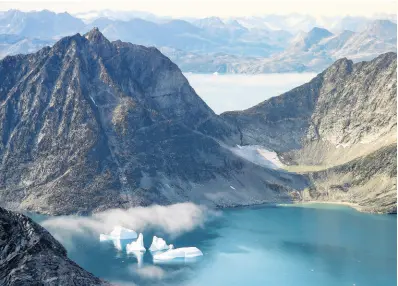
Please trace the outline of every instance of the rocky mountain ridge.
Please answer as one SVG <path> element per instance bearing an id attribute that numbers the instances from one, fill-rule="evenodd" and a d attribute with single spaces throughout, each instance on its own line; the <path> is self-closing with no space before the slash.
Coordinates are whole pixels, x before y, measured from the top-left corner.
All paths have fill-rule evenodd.
<path id="1" fill-rule="evenodd" d="M 305 188 L 306 180 L 298 175 L 267 170 L 237 156 L 229 149 L 239 141 L 239 131 L 218 116 L 198 97 L 177 66 L 155 48 L 148 48 L 119 41 L 110 42 L 96 28 L 83 36 L 79 34 L 61 39 L 51 48 L 45 48 L 34 54 L 7 57 L 0 62 L 0 187 L 0 201 L 2 206 L 14 209 L 23 209 L 52 214 L 88 213 L 110 208 L 191 201 L 219 206 L 229 206 L 290 199 L 288 193 L 293 190 Z"/>
<path id="2" fill-rule="evenodd" d="M 364 146 L 385 138 L 388 146 L 389 138 L 393 138 L 396 133 L 396 128 L 394 102 L 396 102 L 396 53 L 386 53 L 369 62 L 354 63 L 346 59 L 339 60 L 308 83 L 294 89 L 279 96 L 272 98 L 244 111 L 225 112 L 222 117 L 232 122 L 236 122 L 241 132 L 244 144 L 261 144 L 273 150 L 284 152 L 306 148 L 315 142 L 322 144 L 327 144 L 347 151 L 356 144 L 360 144 Z M 327 163 L 327 157 L 318 159 L 315 164 Z M 304 163 L 312 159 L 297 158 L 300 162 Z"/>
<path id="3" fill-rule="evenodd" d="M 244 111 L 228 112 L 221 115 L 224 119 L 237 126 L 240 132 L 243 144 L 261 145 L 278 153 L 281 160 L 287 165 L 289 170 L 308 175 L 312 183 L 312 198 L 321 200 L 337 198 L 334 191 L 329 188 L 331 184 L 346 184 L 344 195 L 338 198 L 360 203 L 367 207 L 367 202 L 372 201 L 373 209 L 377 212 L 377 205 L 381 207 L 380 211 L 396 212 L 396 163 L 393 159 L 380 162 L 385 153 L 381 152 L 381 148 L 387 148 L 389 154 L 396 154 L 396 132 L 397 56 L 395 52 L 381 55 L 372 61 L 356 63 L 346 59 L 338 60 L 330 67 L 309 82 L 279 96 L 272 98 Z M 372 164 L 379 175 L 379 180 L 369 174 Z M 363 184 L 358 183 L 359 176 Z M 337 173 L 340 180 L 335 179 Z M 375 179 L 372 184 L 367 182 Z M 358 180 L 354 184 L 351 180 Z"/>

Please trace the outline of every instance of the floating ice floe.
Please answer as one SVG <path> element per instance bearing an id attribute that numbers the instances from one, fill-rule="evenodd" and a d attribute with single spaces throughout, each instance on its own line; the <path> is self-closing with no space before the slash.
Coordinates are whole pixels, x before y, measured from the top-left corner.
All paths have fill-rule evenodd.
<path id="1" fill-rule="evenodd" d="M 100 241 L 112 240 L 119 239 L 136 239 L 137 237 L 137 233 L 133 230 L 125 228 L 121 226 L 115 226 L 112 232 L 108 235 L 104 234 L 100 234 Z"/>
<path id="2" fill-rule="evenodd" d="M 137 251 L 140 252 L 145 252 L 146 250 L 144 246 L 143 240 L 143 236 L 142 233 L 140 233 L 137 240 L 132 242 L 131 243 L 126 245 L 126 249 L 127 253 L 133 253 Z"/>
<path id="3" fill-rule="evenodd" d="M 154 235 L 152 242 L 152 243 L 149 249 L 152 252 L 162 251 L 172 249 L 175 247 L 171 244 L 169 245 L 167 245 L 166 241 L 162 238 L 155 236 Z"/>
<path id="4" fill-rule="evenodd" d="M 203 254 L 198 248 L 194 247 L 182 247 L 184 248 L 169 249 L 168 251 L 154 255 L 153 258 L 156 261 L 167 261 L 172 260 L 177 258 L 181 258 L 185 259 L 190 258 L 195 258 L 201 256 L 203 256 Z"/>

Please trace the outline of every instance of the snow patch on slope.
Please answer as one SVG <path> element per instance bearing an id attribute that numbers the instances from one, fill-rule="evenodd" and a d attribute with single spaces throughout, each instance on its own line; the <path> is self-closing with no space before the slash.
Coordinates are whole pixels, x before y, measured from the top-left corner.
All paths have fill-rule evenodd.
<path id="1" fill-rule="evenodd" d="M 278 157 L 276 152 L 268 150 L 261 146 L 256 145 L 252 145 L 244 146 L 237 145 L 237 146 L 230 149 L 234 154 L 251 162 L 257 165 L 268 168 L 273 169 L 281 169 L 283 166 Z"/>

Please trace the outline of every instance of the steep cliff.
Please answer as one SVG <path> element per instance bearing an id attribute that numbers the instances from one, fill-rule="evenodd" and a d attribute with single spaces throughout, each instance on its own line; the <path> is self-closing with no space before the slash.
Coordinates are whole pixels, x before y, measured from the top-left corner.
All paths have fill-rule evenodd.
<path id="1" fill-rule="evenodd" d="M 67 257 L 67 253 L 64 247 L 57 241 L 43 228 L 24 215 L 16 213 L 0 208 L 0 285 L 44 285 L 48 286 L 53 285 L 111 285 L 103 281 L 81 268 Z"/>

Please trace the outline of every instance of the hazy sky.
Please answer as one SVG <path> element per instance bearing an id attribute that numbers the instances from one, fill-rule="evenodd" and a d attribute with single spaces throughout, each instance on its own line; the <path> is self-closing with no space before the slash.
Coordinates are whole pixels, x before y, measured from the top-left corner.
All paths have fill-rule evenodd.
<path id="1" fill-rule="evenodd" d="M 279 95 L 307 82 L 316 76 L 316 73 L 291 73 L 287 74 L 277 73 L 273 74 L 243 75 L 239 74 L 221 75 L 186 73 L 185 75 L 191 85 L 202 99 L 218 114 L 226 111 L 237 110 L 242 110 L 253 106 L 271 97 Z M 244 94 L 247 96 L 242 96 Z"/>
<path id="2" fill-rule="evenodd" d="M 58 12 L 62 12 L 66 11 L 73 13 L 104 9 L 117 10 L 129 10 L 150 12 L 161 16 L 184 17 L 194 17 L 217 16 L 223 17 L 236 16 L 247 16 L 254 15 L 299 13 L 317 16 L 354 15 L 372 16 L 381 13 L 397 13 L 397 4 L 396 0 L 293 0 L 182 0 L 132 0 L 128 1 L 116 0 L 101 1 L 89 0 L 70 0 L 66 1 L 50 0 L 41 1 L 29 0 L 10 1 L 0 0 L 0 10 L 17 9 L 26 11 L 47 9 Z"/>

